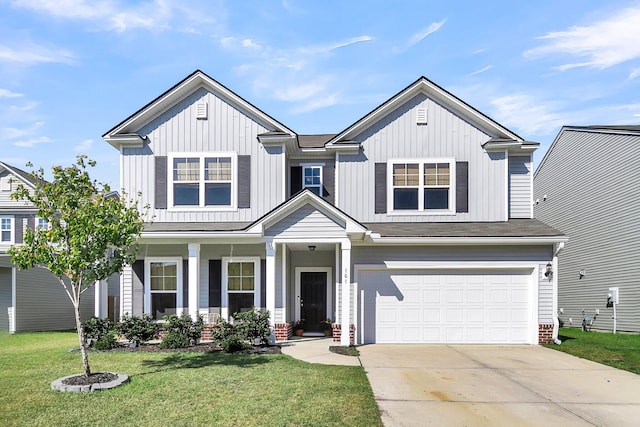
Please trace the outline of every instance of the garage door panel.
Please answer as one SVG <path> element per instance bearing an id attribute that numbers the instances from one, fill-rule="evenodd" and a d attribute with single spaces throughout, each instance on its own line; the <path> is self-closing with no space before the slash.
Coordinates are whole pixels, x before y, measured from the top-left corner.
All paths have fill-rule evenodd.
<path id="1" fill-rule="evenodd" d="M 517 343 L 529 343 L 532 336 L 533 323 L 529 298 L 530 298 L 531 271 L 495 272 L 486 271 L 447 273 L 443 271 L 432 273 L 416 270 L 390 271 L 363 271 L 359 281 L 362 292 L 363 304 L 361 308 L 364 327 L 363 337 L 366 342 L 393 343 L 494 343 L 498 344 Z"/>

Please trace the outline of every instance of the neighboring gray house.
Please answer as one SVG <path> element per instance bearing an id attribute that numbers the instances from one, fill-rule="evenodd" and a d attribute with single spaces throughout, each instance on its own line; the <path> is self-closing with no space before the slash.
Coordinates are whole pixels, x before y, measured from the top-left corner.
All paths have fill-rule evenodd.
<path id="1" fill-rule="evenodd" d="M 254 306 L 268 309 L 278 341 L 291 336 L 292 322 L 305 318 L 307 333 L 319 333 L 321 319 L 332 319 L 335 339 L 343 343 L 536 343 L 552 340 L 556 308 L 555 281 L 544 274 L 558 265 L 556 256 L 566 238 L 560 232 L 532 218 L 532 154 L 539 144 L 528 142 L 422 76 L 413 83 L 338 134 L 299 135 L 202 72 L 196 71 L 104 134 L 103 138 L 120 151 L 121 185 L 129 195 L 141 194 L 141 205 L 150 204 L 149 221 L 141 237 L 140 257 L 121 277 L 121 313 L 151 313 L 157 320 L 167 313 L 184 312 L 229 318 L 233 313 Z"/>
<path id="2" fill-rule="evenodd" d="M 0 330 L 16 332 L 71 329 L 76 328 L 72 305 L 63 288 L 52 274 L 45 269 L 39 268 L 21 271 L 12 264 L 6 251 L 13 245 L 20 245 L 23 241 L 23 236 L 25 228 L 44 227 L 48 226 L 37 217 L 37 210 L 26 202 L 12 200 L 10 195 L 20 183 L 29 188 L 33 188 L 33 182 L 29 174 L 17 168 L 0 161 Z M 92 288 L 83 295 L 81 311 L 82 317 L 87 318 L 94 314 L 96 304 L 106 304 L 109 296 L 119 291 L 117 286 L 111 285 L 111 293 L 106 291 L 107 285 L 102 283 L 104 300 L 96 301 Z M 102 307 L 102 312 L 96 310 L 96 314 L 106 315 L 106 307 Z"/>
<path id="3" fill-rule="evenodd" d="M 581 326 L 583 311 L 592 316 L 599 309 L 593 328 L 611 330 L 613 326 L 613 308 L 606 306 L 609 287 L 619 287 L 619 302 L 616 308 L 616 330 L 640 332 L 640 126 L 564 126 L 559 133 L 534 174 L 535 216 L 571 237 L 560 257 L 561 263 L 558 273 L 560 318 L 567 325 Z"/>

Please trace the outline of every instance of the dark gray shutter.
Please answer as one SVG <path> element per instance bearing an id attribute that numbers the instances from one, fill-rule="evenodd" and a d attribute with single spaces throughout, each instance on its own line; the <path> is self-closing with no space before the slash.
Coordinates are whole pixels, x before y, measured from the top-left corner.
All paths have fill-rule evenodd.
<path id="1" fill-rule="evenodd" d="M 154 207 L 157 209 L 167 209 L 167 193 L 168 189 L 167 176 L 167 156 L 155 156 L 155 194 Z"/>
<path id="2" fill-rule="evenodd" d="M 238 208 L 250 208 L 251 169 L 251 156 L 247 155 L 239 155 L 237 160 L 238 162 Z"/>
<path id="3" fill-rule="evenodd" d="M 214 308 L 221 308 L 222 274 L 221 270 L 222 266 L 221 260 L 209 260 L 209 307 Z"/>
<path id="4" fill-rule="evenodd" d="M 189 305 L 188 301 L 189 301 L 189 260 L 183 260 L 183 285 L 182 283 L 183 289 L 183 306 L 186 310 L 184 311 L 188 312 Z"/>
<path id="5" fill-rule="evenodd" d="M 387 163 L 375 163 L 375 174 L 374 178 L 375 182 L 375 213 L 387 213 Z"/>
<path id="6" fill-rule="evenodd" d="M 35 220 L 36 220 L 35 216 L 31 215 L 32 216 L 27 217 L 27 228 L 32 229 L 30 230 L 35 230 Z"/>
<path id="7" fill-rule="evenodd" d="M 133 294 L 132 309 L 133 313 L 122 313 L 140 317 L 143 313 L 144 293 L 144 271 L 145 265 L 144 260 L 137 260 L 132 264 L 133 278 Z"/>
<path id="8" fill-rule="evenodd" d="M 335 199 L 334 195 L 335 191 L 335 168 L 334 164 L 329 166 L 323 166 L 322 175 L 323 183 L 322 195 L 325 200 L 331 204 L 335 204 Z"/>
<path id="9" fill-rule="evenodd" d="M 469 212 L 468 207 L 468 162 L 456 162 L 456 212 L 461 213 L 465 213 Z"/>
<path id="10" fill-rule="evenodd" d="M 294 195 L 302 189 L 302 166 L 292 166 L 290 169 L 290 196 Z"/>
<path id="11" fill-rule="evenodd" d="M 23 243 L 23 216 L 19 215 L 15 215 L 14 218 L 14 241 L 16 244 L 21 243 Z"/>
<path id="12" fill-rule="evenodd" d="M 260 281 L 261 285 L 260 288 L 260 308 L 265 309 L 266 309 L 266 259 L 261 259 L 260 270 L 261 274 Z"/>

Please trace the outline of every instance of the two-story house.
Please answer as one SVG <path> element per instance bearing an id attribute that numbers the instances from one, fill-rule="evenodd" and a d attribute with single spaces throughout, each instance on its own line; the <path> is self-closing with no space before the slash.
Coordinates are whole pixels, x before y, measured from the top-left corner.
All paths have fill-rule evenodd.
<path id="1" fill-rule="evenodd" d="M 23 243 L 23 238 L 26 228 L 37 229 L 47 228 L 48 224 L 37 216 L 37 210 L 27 201 L 16 201 L 10 197 L 20 183 L 27 188 L 35 188 L 31 175 L 16 167 L 0 161 L 0 330 L 15 332 L 75 329 L 75 318 L 72 304 L 58 280 L 48 271 L 42 268 L 35 268 L 22 271 L 12 264 L 7 251 L 12 245 L 19 245 Z M 117 301 L 118 289 L 115 275 L 112 280 L 97 284 L 103 298 L 96 300 L 93 288 L 84 294 L 81 307 L 81 314 L 84 319 L 96 314 L 103 317 L 107 315 L 108 301 Z"/>
<path id="2" fill-rule="evenodd" d="M 151 313 L 156 320 L 175 311 L 229 317 L 235 312 L 253 307 L 268 308 L 277 340 L 291 336 L 291 322 L 305 318 L 307 334 L 319 331 L 321 319 L 330 318 L 334 325 L 334 338 L 344 343 L 535 343 L 551 340 L 555 319 L 557 253 L 566 239 L 558 231 L 532 218 L 532 152 L 537 148 L 423 76 L 338 134 L 300 135 L 198 70 L 108 131 L 103 138 L 120 151 L 120 182 L 127 195 L 141 194 L 141 204 L 152 207 L 142 236 L 140 258 L 121 275 L 121 313 Z"/>

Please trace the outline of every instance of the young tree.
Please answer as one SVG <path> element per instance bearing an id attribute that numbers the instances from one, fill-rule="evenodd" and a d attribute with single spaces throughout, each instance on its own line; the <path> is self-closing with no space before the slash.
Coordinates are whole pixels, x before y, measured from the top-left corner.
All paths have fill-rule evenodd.
<path id="1" fill-rule="evenodd" d="M 75 164 L 65 168 L 58 166 L 52 167 L 53 179 L 50 183 L 44 179 L 44 170 L 31 171 L 34 190 L 21 185 L 11 196 L 16 200 L 26 200 L 32 203 L 38 211 L 37 215 L 49 223 L 49 228 L 35 230 L 27 229 L 24 238 L 24 244 L 10 248 L 11 261 L 20 269 L 43 267 L 53 273 L 64 288 L 73 305 L 84 371 L 87 377 L 91 374 L 80 316 L 80 303 L 82 294 L 99 280 L 106 279 L 114 273 L 121 272 L 126 265 L 135 262 L 136 243 L 143 228 L 143 220 L 137 206 L 111 194 L 108 186 L 91 179 L 87 170 L 88 166 L 94 167 L 96 163 L 85 156 L 78 156 Z"/>

